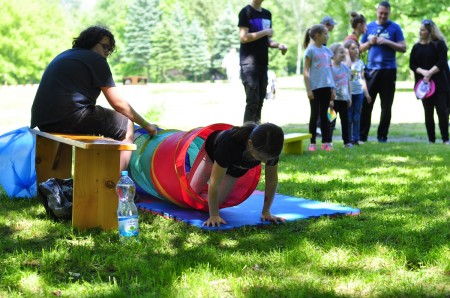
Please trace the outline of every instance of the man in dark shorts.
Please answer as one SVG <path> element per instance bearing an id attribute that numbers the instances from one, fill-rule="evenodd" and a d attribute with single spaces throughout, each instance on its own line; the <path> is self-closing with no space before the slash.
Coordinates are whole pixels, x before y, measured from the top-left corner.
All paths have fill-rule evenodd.
<path id="1" fill-rule="evenodd" d="M 122 141 L 133 143 L 134 129 L 134 122 L 141 126 L 151 135 L 156 135 L 157 127 L 151 124 L 141 117 L 122 96 L 115 86 L 111 71 L 106 59 L 115 49 L 115 40 L 113 35 L 108 29 L 97 26 L 92 26 L 81 32 L 79 36 L 74 39 L 72 48 L 61 53 L 49 64 L 43 75 L 31 109 L 31 128 L 37 127 L 42 131 L 64 133 L 100 135 Z M 96 101 L 102 91 L 113 110 L 96 105 Z M 126 169 L 132 152 L 128 151 L 121 151 L 121 169 Z"/>
<path id="2" fill-rule="evenodd" d="M 269 11 L 261 7 L 263 0 L 252 0 L 252 2 L 240 11 L 238 25 L 241 45 L 240 50 L 241 79 L 245 88 L 246 98 L 246 106 L 244 116 L 244 123 L 260 123 L 262 108 L 266 94 L 266 90 L 268 81 L 267 75 L 268 67 L 268 48 L 275 48 L 280 50 L 283 55 L 287 52 L 287 46 L 274 41 L 271 38 L 273 34 L 271 14 Z"/>

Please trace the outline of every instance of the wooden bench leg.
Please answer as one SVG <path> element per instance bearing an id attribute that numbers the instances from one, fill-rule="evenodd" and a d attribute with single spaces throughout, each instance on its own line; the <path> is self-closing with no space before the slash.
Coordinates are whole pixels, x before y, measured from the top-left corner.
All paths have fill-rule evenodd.
<path id="1" fill-rule="evenodd" d="M 117 215 L 118 199 L 115 188 L 116 183 L 120 176 L 120 151 L 116 150 L 86 150 L 75 147 L 74 184 L 72 222 L 73 227 L 80 229 L 84 229 L 100 227 L 104 230 L 118 229 Z"/>
<path id="2" fill-rule="evenodd" d="M 72 177 L 72 146 L 60 143 L 37 135 L 36 138 L 36 149 L 35 162 L 37 177 L 37 183 L 41 183 L 51 178 L 67 179 Z"/>

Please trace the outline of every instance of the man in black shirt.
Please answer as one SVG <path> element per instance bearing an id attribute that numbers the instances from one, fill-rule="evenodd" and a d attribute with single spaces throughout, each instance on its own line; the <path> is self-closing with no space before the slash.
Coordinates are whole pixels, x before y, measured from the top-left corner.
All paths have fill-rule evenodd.
<path id="1" fill-rule="evenodd" d="M 73 48 L 65 51 L 58 55 L 48 66 L 43 75 L 32 106 L 31 117 L 31 128 L 38 127 L 41 131 L 52 132 L 101 135 L 123 141 L 133 143 L 134 128 L 133 121 L 153 135 L 157 134 L 157 128 L 141 117 L 122 96 L 116 87 L 106 58 L 115 50 L 115 42 L 113 34 L 105 28 L 92 26 L 82 32 L 73 42 Z M 114 110 L 109 109 L 96 105 L 96 101 L 101 91 Z M 131 155 L 131 151 L 121 151 L 121 169 L 126 169 Z"/>
<path id="2" fill-rule="evenodd" d="M 246 6 L 240 11 L 238 24 L 241 44 L 240 51 L 241 78 L 246 92 L 246 105 L 244 117 L 244 123 L 251 122 L 256 123 L 260 123 L 261 117 L 261 113 L 266 91 L 268 80 L 267 76 L 268 64 L 268 47 L 280 49 L 283 55 L 287 52 L 287 46 L 274 41 L 271 38 L 273 34 L 271 12 L 261 7 L 263 0 L 252 0 L 251 4 Z"/>

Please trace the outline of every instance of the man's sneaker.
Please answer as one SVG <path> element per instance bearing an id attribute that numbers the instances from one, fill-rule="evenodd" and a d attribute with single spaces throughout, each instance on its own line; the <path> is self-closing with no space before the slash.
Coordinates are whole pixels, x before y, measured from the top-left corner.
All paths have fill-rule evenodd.
<path id="1" fill-rule="evenodd" d="M 316 144 L 310 144 L 308 148 L 308 150 L 312 152 L 315 151 L 316 151 Z"/>
<path id="2" fill-rule="evenodd" d="M 353 144 L 352 143 L 348 143 L 344 145 L 344 148 L 352 148 L 353 146 Z"/>
<path id="3" fill-rule="evenodd" d="M 449 141 L 445 141 L 444 143 L 443 141 L 444 145 L 450 145 L 450 142 Z"/>
<path id="4" fill-rule="evenodd" d="M 385 137 L 379 137 L 377 138 L 379 143 L 387 143 L 387 138 Z"/>
<path id="5" fill-rule="evenodd" d="M 364 142 L 360 140 L 358 141 L 357 142 L 358 145 L 363 145 L 364 143 Z"/>
<path id="6" fill-rule="evenodd" d="M 328 143 L 325 143 L 321 145 L 321 149 L 327 151 L 331 151 L 333 150 L 332 146 Z"/>

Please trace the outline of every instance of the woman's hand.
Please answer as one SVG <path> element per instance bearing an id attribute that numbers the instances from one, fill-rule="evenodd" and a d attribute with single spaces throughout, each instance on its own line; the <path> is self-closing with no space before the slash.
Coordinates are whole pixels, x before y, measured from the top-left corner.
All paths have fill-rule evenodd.
<path id="1" fill-rule="evenodd" d="M 157 135 L 157 126 L 153 124 L 147 123 L 143 128 L 148 132 L 150 136 L 154 136 Z"/>
<path id="2" fill-rule="evenodd" d="M 218 215 L 216 216 L 210 216 L 208 220 L 203 223 L 203 226 L 207 226 L 207 227 L 211 226 L 212 227 L 216 227 L 214 226 L 220 227 L 220 224 L 227 224 L 225 220 L 224 220 Z"/>
<path id="3" fill-rule="evenodd" d="M 280 222 L 285 222 L 286 220 L 284 218 L 272 215 L 269 211 L 268 213 L 263 213 L 261 216 L 261 220 L 264 221 L 268 221 L 273 222 L 277 224 Z"/>
<path id="4" fill-rule="evenodd" d="M 307 90 L 307 95 L 308 99 L 313 100 L 314 98 L 313 92 L 310 90 L 308 92 Z"/>

